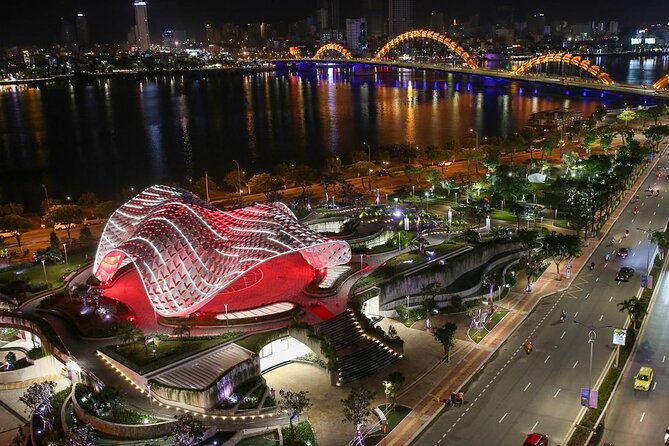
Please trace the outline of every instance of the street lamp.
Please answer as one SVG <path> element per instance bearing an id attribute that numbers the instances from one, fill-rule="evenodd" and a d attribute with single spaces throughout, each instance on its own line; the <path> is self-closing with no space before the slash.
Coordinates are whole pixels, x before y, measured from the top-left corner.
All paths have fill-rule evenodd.
<path id="1" fill-rule="evenodd" d="M 429 192 L 427 191 L 425 192 L 426 202 L 426 213 L 429 209 Z"/>
<path id="2" fill-rule="evenodd" d="M 370 163 L 371 161 L 371 147 L 369 143 L 365 142 L 363 142 L 363 145 L 366 145 L 368 149 L 368 159 Z"/>
<path id="3" fill-rule="evenodd" d="M 48 279 L 46 270 L 45 265 L 45 261 L 43 258 L 41 261 L 43 268 L 44 275 L 45 279 L 45 284 L 46 282 L 48 287 Z"/>
<path id="4" fill-rule="evenodd" d="M 242 195 L 242 190 L 240 189 L 241 181 L 240 166 L 238 162 L 239 161 L 234 160 L 232 161 L 236 164 L 237 174 L 237 180 L 238 178 L 237 185 L 237 190 L 241 191 L 240 192 L 240 199 Z"/>
<path id="5" fill-rule="evenodd" d="M 479 135 L 478 131 L 477 131 L 472 128 L 470 128 L 470 132 L 475 134 L 475 141 L 476 139 L 475 148 L 478 149 L 479 147 Z"/>
<path id="6" fill-rule="evenodd" d="M 44 191 L 46 199 L 47 210 L 45 211 L 48 213 L 50 209 L 50 206 L 48 193 L 46 185 L 42 184 L 42 187 Z"/>
<path id="7" fill-rule="evenodd" d="M 67 243 L 65 243 L 63 244 L 65 259 L 65 263 L 68 264 L 67 249 Z"/>
<path id="8" fill-rule="evenodd" d="M 588 342 L 590 345 L 589 368 L 588 396 L 588 407 L 590 407 L 590 401 L 592 390 L 592 372 L 593 354 L 594 342 L 596 339 L 596 330 L 607 328 L 612 328 L 612 325 L 598 326 L 598 327 L 591 325 L 585 324 L 576 320 L 573 320 L 573 323 L 580 325 L 589 329 L 588 336 Z"/>

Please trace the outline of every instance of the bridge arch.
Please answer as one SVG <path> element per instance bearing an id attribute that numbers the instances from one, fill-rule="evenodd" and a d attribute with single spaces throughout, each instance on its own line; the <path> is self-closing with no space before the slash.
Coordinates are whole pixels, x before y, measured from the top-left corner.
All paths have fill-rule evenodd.
<path id="1" fill-rule="evenodd" d="M 334 51 L 339 53 L 347 59 L 352 59 L 352 55 L 347 49 L 340 45 L 335 43 L 328 43 L 319 48 L 315 55 L 314 54 L 313 59 L 321 59 L 326 52 L 330 51 Z"/>
<path id="2" fill-rule="evenodd" d="M 536 56 L 532 58 L 513 70 L 514 74 L 522 74 L 527 72 L 535 66 L 547 63 L 555 62 L 556 63 L 564 63 L 578 67 L 592 75 L 605 85 L 612 85 L 614 82 L 607 73 L 606 73 L 598 66 L 594 64 L 589 60 L 583 58 L 569 53 L 549 53 Z"/>
<path id="3" fill-rule="evenodd" d="M 662 76 L 658 81 L 653 84 L 653 88 L 657 89 L 661 89 L 666 87 L 669 86 L 669 74 Z"/>
<path id="4" fill-rule="evenodd" d="M 374 60 L 380 60 L 387 55 L 389 51 L 397 45 L 406 41 L 416 39 L 425 39 L 435 41 L 444 45 L 457 54 L 470 68 L 475 69 L 478 67 L 474 59 L 455 41 L 440 33 L 427 30 L 412 30 L 397 36 L 385 44 L 377 53 L 374 57 Z"/>

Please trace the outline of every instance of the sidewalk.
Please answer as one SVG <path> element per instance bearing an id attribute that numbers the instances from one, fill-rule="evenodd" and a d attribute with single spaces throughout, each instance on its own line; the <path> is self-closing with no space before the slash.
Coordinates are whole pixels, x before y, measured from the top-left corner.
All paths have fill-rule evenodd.
<path id="1" fill-rule="evenodd" d="M 534 284 L 532 291 L 528 293 L 523 290 L 525 284 L 517 284 L 502 302 L 502 306 L 508 308 L 509 312 L 475 348 L 466 353 L 456 366 L 447 368 L 441 379 L 435 377 L 436 386 L 414 406 L 412 411 L 380 444 L 387 446 L 410 445 L 420 434 L 441 412 L 445 406 L 443 402 L 449 398 L 451 393 L 465 386 L 474 374 L 487 363 L 490 358 L 523 322 L 527 316 L 544 297 L 568 289 L 581 270 L 587 263 L 601 241 L 606 238 L 611 227 L 635 195 L 637 190 L 654 170 L 661 156 L 657 156 L 646 171 L 626 194 L 622 201 L 599 231 L 599 238 L 589 240 L 580 257 L 572 261 L 572 276 L 568 279 L 556 280 L 555 266 L 552 262 Z M 402 403 L 404 399 L 400 398 L 398 402 Z"/>

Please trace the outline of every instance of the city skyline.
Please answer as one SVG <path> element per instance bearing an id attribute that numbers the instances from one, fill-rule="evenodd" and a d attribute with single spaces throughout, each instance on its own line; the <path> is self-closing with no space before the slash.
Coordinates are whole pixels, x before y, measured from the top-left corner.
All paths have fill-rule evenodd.
<path id="1" fill-rule="evenodd" d="M 16 2 L 5 5 L 6 17 L 30 17 L 30 25 L 14 20 L 4 23 L 0 30 L 0 45 L 49 45 L 59 41 L 60 33 L 60 18 L 65 17 L 73 21 L 77 14 L 81 13 L 85 15 L 92 30 L 89 37 L 91 43 L 117 43 L 125 41 L 128 31 L 135 24 L 133 0 L 116 0 L 102 4 L 89 5 L 79 0 L 62 0 L 35 7 L 34 2 Z M 669 20 L 669 14 L 662 18 L 652 11 L 663 11 L 660 1 L 650 1 L 642 11 L 622 1 L 608 3 L 604 6 L 601 2 L 584 4 L 571 0 L 563 2 L 558 6 L 549 4 L 541 5 L 524 0 L 512 0 L 500 4 L 487 0 L 474 6 L 469 4 L 443 6 L 435 0 L 414 0 L 414 18 L 416 26 L 426 26 L 429 22 L 429 15 L 433 12 L 443 12 L 447 18 L 467 19 L 471 16 L 478 14 L 482 23 L 506 20 L 522 21 L 533 13 L 546 13 L 547 21 L 560 20 L 575 22 L 619 19 L 622 26 L 640 26 L 657 21 L 664 24 Z M 203 0 L 196 9 L 181 0 L 166 0 L 158 3 L 148 2 L 154 40 L 166 29 L 184 29 L 198 37 L 203 33 L 204 23 L 212 23 L 216 26 L 226 23 L 293 22 L 316 16 L 321 2 L 284 1 L 280 6 L 269 0 L 221 6 L 218 2 Z M 362 3 L 341 0 L 340 23 L 347 18 L 364 18 Z"/>

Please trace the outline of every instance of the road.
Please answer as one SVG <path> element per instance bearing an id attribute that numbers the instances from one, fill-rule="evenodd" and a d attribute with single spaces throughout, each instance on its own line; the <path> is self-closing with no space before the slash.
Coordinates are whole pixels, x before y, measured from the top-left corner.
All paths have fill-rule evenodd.
<path id="1" fill-rule="evenodd" d="M 665 177 L 658 179 L 652 173 L 641 187 L 642 192 L 649 186 L 662 191 L 660 197 L 649 197 L 639 191 L 640 203 L 632 201 L 612 227 L 609 237 L 616 236 L 617 242 L 612 246 L 608 240 L 598 247 L 591 259 L 598 264 L 594 270 L 584 269 L 568 290 L 543 299 L 521 327 L 509 339 L 480 373 L 471 380 L 465 391 L 468 405 L 443 412 L 419 438 L 415 444 L 435 445 L 443 441 L 449 445 L 491 444 L 516 446 L 522 444 L 527 433 L 534 431 L 548 434 L 552 444 L 562 444 L 580 409 L 580 390 L 589 386 L 589 356 L 588 329 L 572 322 L 574 319 L 586 325 L 622 327 L 626 316 L 618 310 L 617 303 L 636 295 L 640 285 L 639 273 L 647 267 L 647 254 L 651 248 L 645 233 L 634 228 L 656 229 L 666 224 L 668 215 L 665 194 L 668 182 Z M 612 329 L 605 328 L 597 331 L 593 361 L 593 385 L 601 373 L 613 348 L 611 343 Z M 637 272 L 629 283 L 616 282 L 615 275 L 621 266 L 633 267 Z M 615 252 L 620 247 L 631 248 L 629 257 L 622 259 L 615 256 L 605 263 L 605 254 Z M 528 339 L 533 341 L 535 348 L 528 356 L 521 347 Z M 565 310 L 568 316 L 565 323 L 559 322 L 560 310 Z M 669 164 L 669 158 L 663 157 L 659 165 Z M 638 205 L 640 213 L 633 216 L 632 209 Z M 624 238 L 625 229 L 630 229 L 630 237 Z"/>
<path id="2" fill-rule="evenodd" d="M 658 283 L 649 312 L 639 336 L 636 349 L 624 369 L 620 383 L 607 411 L 604 421 L 605 429 L 602 435 L 602 443 L 609 442 L 618 445 L 645 444 L 662 444 L 663 435 L 669 424 L 669 326 L 669 275 L 664 273 Z M 634 376 L 641 366 L 651 366 L 654 371 L 654 381 L 652 389 L 649 393 L 633 390 Z"/>

